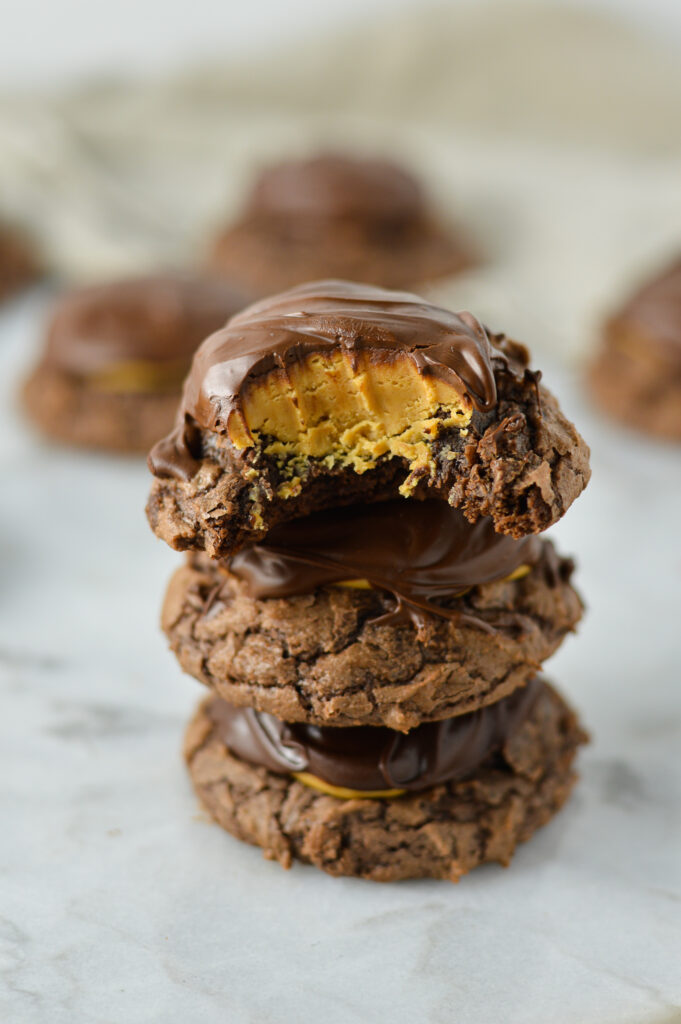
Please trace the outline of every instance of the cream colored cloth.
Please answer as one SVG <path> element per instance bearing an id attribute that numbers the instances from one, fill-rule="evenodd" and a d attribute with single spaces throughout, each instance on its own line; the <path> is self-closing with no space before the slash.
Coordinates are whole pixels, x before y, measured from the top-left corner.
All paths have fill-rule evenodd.
<path id="1" fill-rule="evenodd" d="M 681 246 L 681 60 L 661 43 L 604 17 L 558 8 L 502 3 L 414 10 L 238 63 L 191 70 L 161 81 L 98 83 L 63 95 L 0 96 L 0 208 L 35 229 L 54 268 L 69 278 L 83 279 L 199 259 L 212 230 L 237 210 L 254 168 L 275 156 L 331 146 L 393 153 L 425 178 L 441 210 L 473 238 L 486 260 L 476 271 L 437 287 L 432 293 L 457 307 L 470 306 L 494 326 L 526 337 L 534 345 L 568 356 L 584 350 L 597 317 L 639 273 Z"/>

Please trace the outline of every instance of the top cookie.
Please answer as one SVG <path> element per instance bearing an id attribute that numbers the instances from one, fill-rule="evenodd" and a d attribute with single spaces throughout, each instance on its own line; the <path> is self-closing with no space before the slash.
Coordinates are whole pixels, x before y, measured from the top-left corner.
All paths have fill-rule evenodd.
<path id="1" fill-rule="evenodd" d="M 293 160 L 266 168 L 256 180 L 243 215 L 215 240 L 210 258 L 211 265 L 264 296 L 318 277 L 340 277 L 392 287 L 408 287 L 457 272 L 472 261 L 467 244 L 434 218 L 421 186 L 407 171 L 387 160 L 361 158 L 328 153 L 301 160 Z"/>
<path id="2" fill-rule="evenodd" d="M 152 449 L 149 464 L 156 478 L 147 509 L 153 530 L 176 549 L 203 548 L 212 556 L 227 556 L 247 542 L 262 536 L 276 523 L 326 507 L 394 497 L 440 497 L 461 510 L 471 522 L 489 515 L 497 531 L 518 537 L 544 530 L 561 516 L 589 481 L 588 447 L 528 366 L 527 350 L 501 335 L 492 335 L 469 313 L 455 314 L 410 295 L 336 280 L 306 285 L 249 307 L 203 343 L 197 352 L 185 386 L 175 431 Z"/>

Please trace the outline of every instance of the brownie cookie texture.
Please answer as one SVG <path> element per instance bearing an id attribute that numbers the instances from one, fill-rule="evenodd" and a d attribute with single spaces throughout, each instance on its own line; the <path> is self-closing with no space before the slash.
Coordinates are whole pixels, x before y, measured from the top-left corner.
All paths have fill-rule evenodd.
<path id="1" fill-rule="evenodd" d="M 14 227 L 4 223 L 0 223 L 0 301 L 11 296 L 41 276 L 42 270 L 37 256 L 31 244 L 25 235 Z"/>
<path id="2" fill-rule="evenodd" d="M 681 441 L 681 258 L 647 283 L 605 325 L 601 350 L 589 368 L 588 383 L 596 401 L 607 414 L 636 430 L 667 439 Z"/>
<path id="3" fill-rule="evenodd" d="M 173 424 L 183 380 L 197 345 L 249 300 L 243 293 L 225 282 L 179 273 L 165 274 L 113 282 L 68 293 L 58 302 L 50 322 L 43 356 L 24 386 L 23 401 L 30 418 L 52 439 L 83 446 L 125 451 L 147 451 Z"/>
<path id="4" fill-rule="evenodd" d="M 491 335 L 471 314 L 452 314 L 409 294 L 329 281 L 309 285 L 250 307 L 199 348 L 188 376 L 175 430 L 152 450 L 149 463 L 156 478 L 148 504 L 148 516 L 154 532 L 176 549 L 204 549 L 213 557 L 224 557 L 280 522 L 329 506 L 394 496 L 443 498 L 471 519 L 490 516 L 499 532 L 518 537 L 543 530 L 561 517 L 589 480 L 588 447 L 528 366 L 527 350 L 501 335 Z"/>
<path id="5" fill-rule="evenodd" d="M 162 610 L 162 626 L 183 669 L 235 705 L 251 706 L 287 721 L 302 721 L 323 725 L 384 725 L 406 731 L 422 722 L 463 714 L 498 700 L 527 682 L 581 619 L 582 602 L 570 583 L 572 561 L 557 557 L 550 542 L 540 541 L 537 561 L 522 578 L 488 583 L 472 588 L 445 604 L 456 616 L 450 619 L 431 613 L 410 621 L 376 621 L 396 608 L 393 595 L 382 590 L 327 586 L 297 596 L 259 599 L 250 598 L 247 585 L 203 555 L 192 555 L 172 577 Z"/>
<path id="6" fill-rule="evenodd" d="M 289 868 L 294 860 L 312 864 L 335 876 L 347 875 L 385 882 L 428 876 L 453 881 L 485 862 L 509 863 L 517 846 L 550 820 L 566 800 L 576 779 L 572 766 L 576 750 L 587 739 L 572 711 L 549 684 L 543 684 L 522 724 L 467 777 L 395 798 L 340 798 L 320 792 L 290 775 L 279 774 L 237 757 L 226 747 L 210 708 L 211 697 L 202 704 L 186 732 L 185 753 L 192 782 L 202 804 L 215 821 L 238 838 L 263 848 L 265 856 Z"/>
<path id="7" fill-rule="evenodd" d="M 453 274 L 473 262 L 471 250 L 467 243 L 440 223 L 430 210 L 418 182 L 403 169 L 387 161 L 326 154 L 308 159 L 284 163 L 266 169 L 257 179 L 243 216 L 214 241 L 209 261 L 212 268 L 242 282 L 259 295 L 267 295 L 320 277 L 339 277 L 393 288 L 408 287 Z"/>

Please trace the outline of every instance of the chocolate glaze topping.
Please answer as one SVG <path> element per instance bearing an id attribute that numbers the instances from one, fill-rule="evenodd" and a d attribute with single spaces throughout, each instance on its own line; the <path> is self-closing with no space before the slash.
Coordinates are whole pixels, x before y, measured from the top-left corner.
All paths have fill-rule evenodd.
<path id="1" fill-rule="evenodd" d="M 254 598 L 285 597 L 310 592 L 319 587 L 351 579 L 367 579 L 373 587 L 390 592 L 396 600 L 396 609 L 378 621 L 420 617 L 423 612 L 461 620 L 461 612 L 438 605 L 472 587 L 505 578 L 521 565 L 537 563 L 542 550 L 542 541 L 534 535 L 518 540 L 494 532 L 491 519 L 481 518 L 474 525 L 444 501 L 399 499 L 390 501 L 332 509 L 275 526 L 261 542 L 243 548 L 229 560 L 229 571 L 247 584 L 248 593 Z"/>
<path id="2" fill-rule="evenodd" d="M 509 365 L 504 353 L 493 347 L 482 324 L 468 312 L 453 313 L 422 300 L 414 294 L 331 280 L 304 285 L 250 306 L 204 342 L 197 351 L 185 386 L 175 431 L 153 449 L 148 460 L 153 474 L 187 479 L 198 469 L 198 429 L 226 434 L 229 415 L 240 406 L 242 393 L 256 377 L 275 369 L 282 369 L 314 352 L 342 349 L 352 358 L 368 350 L 372 358 L 390 360 L 406 353 L 422 374 L 437 377 L 470 397 L 476 408 L 486 412 L 496 404 L 497 397 L 493 363 Z"/>
<path id="3" fill-rule="evenodd" d="M 661 274 L 644 284 L 615 316 L 611 322 L 613 327 L 625 330 L 629 327 L 644 331 L 647 340 L 671 363 L 677 367 L 681 365 L 681 256 Z"/>
<path id="4" fill-rule="evenodd" d="M 383 727 L 322 727 L 299 723 L 286 724 L 266 713 L 249 708 L 237 708 L 216 696 L 208 702 L 208 713 L 225 745 L 236 756 L 276 773 L 308 772 L 332 785 L 367 791 L 389 789 L 418 790 L 468 776 L 491 754 L 500 749 L 524 722 L 545 683 L 538 677 L 504 699 L 473 712 L 437 722 L 423 724 L 405 734 Z"/>
<path id="5" fill-rule="evenodd" d="M 67 293 L 58 303 L 49 328 L 45 357 L 47 363 L 76 376 L 88 376 L 127 362 L 148 362 L 160 365 L 177 364 L 181 374 L 187 370 L 193 353 L 201 341 L 250 301 L 251 296 L 221 280 L 180 273 L 165 274 L 111 282 Z"/>
<path id="6" fill-rule="evenodd" d="M 417 182 L 406 171 L 386 160 L 356 158 L 328 153 L 303 160 L 284 162 L 263 170 L 256 182 L 250 198 L 249 213 L 260 217 L 275 217 L 322 221 L 349 219 L 394 226 L 411 223 L 422 218 L 425 212 L 424 196 Z"/>

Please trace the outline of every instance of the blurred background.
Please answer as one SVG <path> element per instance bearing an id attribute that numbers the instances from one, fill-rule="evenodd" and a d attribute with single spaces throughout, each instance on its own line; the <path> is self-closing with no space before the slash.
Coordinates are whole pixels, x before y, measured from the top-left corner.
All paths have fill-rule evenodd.
<path id="1" fill-rule="evenodd" d="M 424 5 L 411 0 L 330 0 L 322 5 L 303 0 L 290 0 L 286 5 L 270 0 L 247 4 L 227 4 L 214 0 L 198 0 L 190 5 L 174 0 L 121 0 L 110 7 L 97 6 L 82 0 L 62 0 L 57 5 L 34 0 L 26 0 L 12 10 L 12 28 L 0 38 L 0 79 L 8 85 L 62 82 L 72 82 L 82 77 L 131 72 L 146 75 L 170 69 L 178 63 L 204 58 L 231 59 L 259 53 L 263 45 L 318 39 L 319 32 L 328 34 L 352 21 L 419 10 L 423 17 Z M 681 10 L 676 0 L 572 0 L 535 0 L 534 9 L 577 9 L 584 13 L 622 16 L 632 25 L 656 34 L 660 37 L 681 36 Z M 478 8 L 518 8 L 518 4 L 499 4 L 491 0 L 477 0 L 467 6 Z M 460 8 L 465 4 L 453 2 L 441 7 Z"/>
<path id="2" fill-rule="evenodd" d="M 0 951 L 12 989 L 0 1018 L 29 1024 L 50 1022 L 149 1021 L 300 1020 L 300 993 L 309 1019 L 383 1021 L 449 1021 L 454 1005 L 468 1024 L 504 1020 L 533 1024 L 668 1024 L 679 1019 L 681 866 L 679 653 L 681 474 L 677 448 L 606 420 L 585 393 L 583 369 L 599 342 L 604 317 L 645 277 L 681 251 L 681 2 L 677 0 L 482 0 L 433 4 L 419 0 L 263 0 L 247 3 L 212 0 L 24 0 L 4 4 L 0 43 L 0 215 L 31 233 L 50 282 L 0 307 L 0 737 L 6 841 L 2 847 Z M 43 345 L 54 293 L 73 284 L 169 266 L 200 266 L 214 235 L 240 213 L 254 174 L 263 164 L 328 148 L 394 156 L 422 180 L 437 211 L 472 241 L 481 260 L 464 273 L 432 285 L 428 294 L 528 343 L 548 385 L 592 448 L 593 481 L 551 535 L 579 562 L 575 580 L 589 607 L 583 623 L 549 668 L 594 736 L 579 765 L 582 778 L 570 807 L 520 853 L 510 871 L 483 870 L 454 889 L 434 886 L 369 887 L 263 864 L 259 855 L 198 822 L 179 754 L 183 727 L 199 696 L 197 684 L 181 673 L 157 626 L 163 589 L 179 558 L 151 536 L 143 511 L 150 480 L 144 460 L 68 449 L 32 431 L 16 395 Z"/>
<path id="3" fill-rule="evenodd" d="M 453 303 L 474 305 L 496 322 L 564 356 L 584 353 L 595 321 L 639 276 L 675 251 L 681 231 L 681 7 L 672 0 L 615 0 L 425 4 L 401 0 L 239 5 L 200 0 L 194 4 L 121 1 L 110 8 L 72 0 L 56 4 L 29 2 L 12 9 L 11 30 L 0 37 L 0 210 L 31 227 L 51 268 L 74 280 L 199 260 L 214 230 L 237 213 L 255 169 L 269 160 L 330 146 L 396 155 L 421 176 L 441 208 L 475 239 L 487 264 L 484 271 L 458 281 Z"/>

